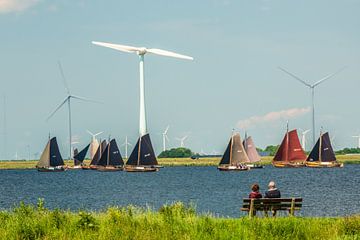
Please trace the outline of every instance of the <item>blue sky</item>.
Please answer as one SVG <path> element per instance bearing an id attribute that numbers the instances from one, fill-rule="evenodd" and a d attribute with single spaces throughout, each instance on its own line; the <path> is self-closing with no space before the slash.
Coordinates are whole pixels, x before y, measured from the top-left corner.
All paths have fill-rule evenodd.
<path id="1" fill-rule="evenodd" d="M 310 91 L 298 82 L 282 72 L 276 67 L 281 66 L 312 83 L 344 66 L 348 68 L 317 87 L 315 101 L 316 107 L 317 133 L 321 125 L 333 135 L 335 148 L 356 147 L 356 139 L 349 137 L 360 133 L 358 105 L 359 101 L 360 19 L 360 1 L 351 0 L 335 1 L 284 1 L 279 0 L 245 1 L 218 0 L 206 1 L 93 1 L 0 0 L 0 18 L 1 40 L 0 48 L 1 114 L 1 135 L 0 158 L 4 158 L 3 118 L 4 110 L 3 99 L 6 95 L 7 142 L 6 158 L 13 158 L 16 152 L 22 157 L 27 157 L 29 146 L 31 154 L 42 151 L 49 133 L 58 137 L 63 155 L 67 156 L 68 125 L 66 108 L 62 109 L 46 122 L 47 115 L 67 96 L 56 61 L 61 61 L 69 87 L 74 94 L 105 102 L 101 104 L 76 101 L 72 103 L 73 115 L 73 133 L 80 142 L 79 147 L 84 146 L 91 138 L 85 131 L 104 131 L 103 138 L 111 134 L 120 144 L 127 135 L 134 144 L 138 135 L 138 97 L 139 79 L 137 56 L 95 46 L 90 43 L 94 40 L 137 46 L 144 46 L 174 51 L 195 57 L 193 62 L 151 55 L 147 55 L 145 61 L 148 128 L 157 154 L 161 149 L 161 133 L 169 123 L 169 148 L 180 145 L 175 138 L 190 135 L 185 145 L 197 152 L 222 152 L 225 148 L 232 129 L 246 125 L 256 144 L 262 147 L 280 142 L 283 136 L 287 118 L 291 128 L 311 129 L 311 115 L 308 108 L 311 104 Z"/>

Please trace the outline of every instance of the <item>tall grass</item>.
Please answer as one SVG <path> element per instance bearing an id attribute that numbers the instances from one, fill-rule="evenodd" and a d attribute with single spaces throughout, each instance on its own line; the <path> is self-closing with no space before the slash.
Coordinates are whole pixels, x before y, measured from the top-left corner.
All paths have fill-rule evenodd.
<path id="1" fill-rule="evenodd" d="M 112 207 L 102 212 L 93 212 L 83 211 L 73 212 L 56 209 L 52 210 L 46 209 L 41 201 L 37 206 L 22 204 L 10 210 L 0 212 L 0 239 L 122 239 L 244 239 L 360 239 L 360 216 L 356 216 L 344 218 L 302 218 L 290 217 L 268 218 L 257 218 L 251 219 L 244 217 L 236 219 L 226 218 L 216 218 L 209 215 L 197 215 L 194 207 L 179 202 L 161 207 L 158 211 L 130 206 L 126 207 Z"/>

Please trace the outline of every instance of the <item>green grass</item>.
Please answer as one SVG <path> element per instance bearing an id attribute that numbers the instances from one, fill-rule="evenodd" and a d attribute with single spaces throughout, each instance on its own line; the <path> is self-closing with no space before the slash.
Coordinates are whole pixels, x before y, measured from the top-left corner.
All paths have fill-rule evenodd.
<path id="1" fill-rule="evenodd" d="M 158 158 L 159 165 L 168 166 L 216 166 L 220 163 L 220 158 L 202 158 L 198 159 L 184 158 Z M 29 161 L 0 161 L 0 169 L 34 169 L 37 163 L 37 160 L 33 160 Z M 348 164 L 360 164 L 360 155 L 336 155 L 337 159 L 341 162 Z M 266 165 L 271 164 L 272 157 L 262 157 L 262 164 Z M 71 166 L 73 165 L 73 161 L 66 160 L 64 164 Z M 84 160 L 87 165 L 90 163 L 90 160 Z M 126 159 L 123 160 L 126 162 Z"/>
<path id="2" fill-rule="evenodd" d="M 111 239 L 199 239 L 360 239 L 360 216 L 355 216 L 343 218 L 301 218 L 296 217 L 258 218 L 250 219 L 246 217 L 236 218 L 218 218 L 207 215 L 197 215 L 194 208 L 178 202 L 171 205 L 165 205 L 157 211 L 130 206 L 122 208 L 113 207 L 101 212 L 92 212 L 84 211 L 74 212 L 59 210 L 49 210 L 45 208 L 41 200 L 36 206 L 21 204 L 12 210 L 0 212 L 0 239 Z"/>

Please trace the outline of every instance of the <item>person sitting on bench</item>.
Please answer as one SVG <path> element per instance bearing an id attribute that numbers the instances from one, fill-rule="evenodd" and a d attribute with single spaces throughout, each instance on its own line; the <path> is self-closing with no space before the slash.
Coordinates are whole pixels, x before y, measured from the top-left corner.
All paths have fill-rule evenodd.
<path id="1" fill-rule="evenodd" d="M 251 188 L 252 192 L 249 194 L 249 198 L 262 198 L 262 194 L 259 191 L 259 186 L 256 182 L 255 184 L 253 184 Z"/>
<path id="2" fill-rule="evenodd" d="M 281 198 L 281 194 L 279 190 L 277 189 L 274 181 L 270 181 L 268 185 L 268 191 L 265 192 L 265 198 Z"/>

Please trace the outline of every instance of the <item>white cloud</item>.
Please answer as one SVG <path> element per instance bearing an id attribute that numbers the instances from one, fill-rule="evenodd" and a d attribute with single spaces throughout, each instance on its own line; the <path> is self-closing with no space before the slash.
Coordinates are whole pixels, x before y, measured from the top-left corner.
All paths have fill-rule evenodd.
<path id="1" fill-rule="evenodd" d="M 260 124 L 278 121 L 278 120 L 283 119 L 285 120 L 292 119 L 305 114 L 309 112 L 310 111 L 310 107 L 306 107 L 308 108 L 295 108 L 284 110 L 283 110 L 276 112 L 271 112 L 266 114 L 262 116 L 253 116 L 249 118 L 244 120 L 241 120 L 237 123 L 237 127 L 241 129 L 248 129 Z"/>
<path id="2" fill-rule="evenodd" d="M 21 12 L 31 7 L 39 2 L 41 0 L 0 0 L 0 14 L 3 13 L 17 12 Z"/>

